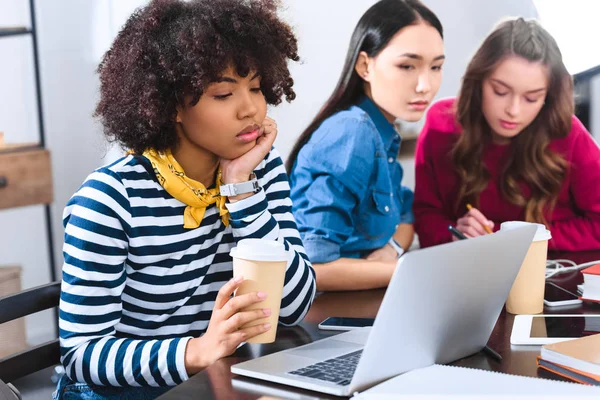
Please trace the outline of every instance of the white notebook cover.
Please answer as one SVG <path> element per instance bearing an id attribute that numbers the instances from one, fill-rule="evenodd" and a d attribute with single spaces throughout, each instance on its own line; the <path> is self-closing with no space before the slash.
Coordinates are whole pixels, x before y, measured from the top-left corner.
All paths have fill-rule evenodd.
<path id="1" fill-rule="evenodd" d="M 484 370 L 450 366 L 434 365 L 433 366 L 414 370 L 398 376 L 380 384 L 352 398 L 361 400 L 402 398 L 419 399 L 435 399 L 439 398 L 450 399 L 478 398 L 493 399 L 512 399 L 522 397 L 529 399 L 546 399 L 551 398 L 574 399 L 600 399 L 600 387 L 595 387 L 569 382 L 554 381 L 545 379 L 513 375 Z"/>

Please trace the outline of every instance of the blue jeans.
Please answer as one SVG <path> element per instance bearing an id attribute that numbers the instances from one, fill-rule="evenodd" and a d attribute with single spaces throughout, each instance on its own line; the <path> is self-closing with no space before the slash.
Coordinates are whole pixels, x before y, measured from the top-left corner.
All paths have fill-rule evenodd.
<path id="1" fill-rule="evenodd" d="M 86 400 L 139 400 L 154 399 L 160 396 L 172 387 L 115 387 L 90 385 L 72 381 L 66 374 L 62 376 L 52 397 L 53 400 L 73 400 L 77 399 Z"/>

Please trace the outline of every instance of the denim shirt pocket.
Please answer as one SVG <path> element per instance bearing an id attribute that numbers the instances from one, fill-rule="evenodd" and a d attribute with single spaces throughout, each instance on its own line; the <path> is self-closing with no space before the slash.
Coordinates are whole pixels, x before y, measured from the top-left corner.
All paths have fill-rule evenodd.
<path id="1" fill-rule="evenodd" d="M 398 211 L 394 204 L 392 193 L 378 190 L 373 190 L 367 201 L 367 205 L 362 211 L 357 229 L 367 240 L 376 240 L 393 235 L 396 223 Z"/>
<path id="2" fill-rule="evenodd" d="M 373 201 L 375 205 L 376 210 L 381 214 L 388 215 L 391 210 L 393 206 L 392 201 L 392 195 L 389 193 L 384 191 L 374 190 L 372 194 Z"/>

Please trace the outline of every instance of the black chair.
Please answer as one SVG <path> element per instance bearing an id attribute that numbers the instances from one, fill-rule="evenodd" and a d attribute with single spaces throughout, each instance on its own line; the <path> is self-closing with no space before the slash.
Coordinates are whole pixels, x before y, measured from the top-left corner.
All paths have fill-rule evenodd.
<path id="1" fill-rule="evenodd" d="M 30 374 L 60 363 L 60 347 L 58 338 L 1 359 L 0 360 L 0 380 L 8 384 L 13 381 Z M 58 307 L 60 298 L 60 282 L 54 282 L 0 298 L 0 324 L 41 311 Z M 18 399 L 20 394 L 13 388 Z"/>

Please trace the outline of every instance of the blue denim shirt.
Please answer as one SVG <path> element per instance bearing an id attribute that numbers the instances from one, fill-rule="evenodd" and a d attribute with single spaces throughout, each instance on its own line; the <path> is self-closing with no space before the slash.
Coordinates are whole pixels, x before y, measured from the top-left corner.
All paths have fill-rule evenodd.
<path id="1" fill-rule="evenodd" d="M 412 212 L 413 193 L 410 189 L 401 186 L 403 171 L 397 159 L 401 139 L 393 126 L 369 98 L 364 97 L 357 105 L 333 115 L 322 123 L 299 153 L 290 177 L 294 215 L 308 256 L 313 263 L 323 263 L 337 260 L 342 257 L 351 258 L 360 258 L 385 245 L 393 235 L 399 223 L 413 223 L 414 219 Z"/>

